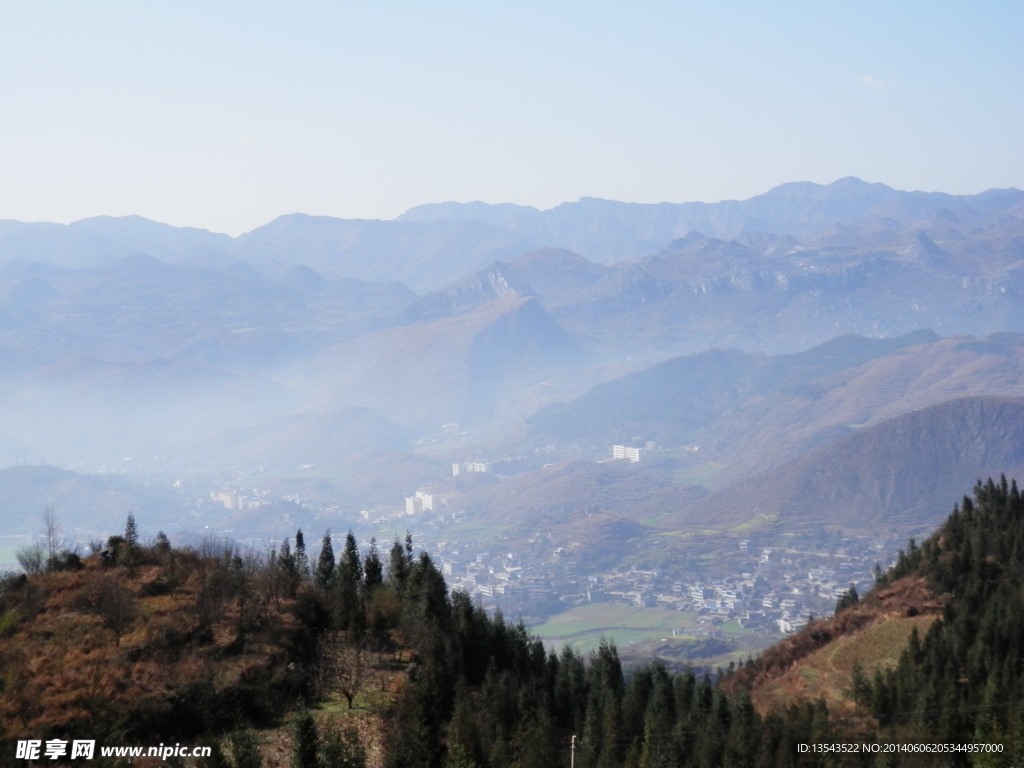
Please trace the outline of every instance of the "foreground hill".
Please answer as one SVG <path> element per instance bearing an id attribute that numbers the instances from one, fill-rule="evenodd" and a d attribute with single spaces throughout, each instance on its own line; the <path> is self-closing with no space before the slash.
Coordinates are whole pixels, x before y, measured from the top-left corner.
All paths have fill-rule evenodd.
<path id="1" fill-rule="evenodd" d="M 294 599 L 283 582 L 272 580 L 253 590 L 260 573 L 236 566 L 232 577 L 232 550 L 209 546 L 207 551 L 172 551 L 167 546 L 148 549 L 115 544 L 123 567 L 113 567 L 96 555 L 82 562 L 74 555 L 52 564 L 49 573 L 7 577 L 0 586 L 0 626 L 4 649 L 0 669 L 5 685 L 0 697 L 1 739 L 70 737 L 86 734 L 107 745 L 152 736 L 154 744 L 230 728 L 241 719 L 273 718 L 281 704 L 301 693 L 309 684 L 295 666 L 309 661 L 312 644 L 309 628 L 293 613 Z"/>
<path id="2" fill-rule="evenodd" d="M 877 534 L 887 530 L 931 530 L 940 520 L 941 501 L 978 478 L 1000 473 L 1024 475 L 1024 399 L 971 397 L 955 399 L 879 423 L 821 447 L 792 462 L 716 492 L 688 508 L 682 517 L 719 528 L 748 524 L 773 524 L 789 530 L 818 525 L 834 526 L 848 532 Z M 659 522 L 663 525 L 683 526 L 679 517 L 671 516 Z"/>
<path id="3" fill-rule="evenodd" d="M 944 760 L 953 765 L 1015 765 L 1024 753 L 1018 725 L 1023 715 L 1021 699 L 1022 586 L 1024 579 L 1020 554 L 1024 545 L 1024 505 L 1015 482 L 1008 484 L 1004 476 L 1000 483 L 979 481 L 972 498 L 965 497 L 942 527 L 918 548 L 913 541 L 890 572 L 879 575 L 879 584 L 858 602 L 855 597 L 832 619 L 813 622 L 802 632 L 772 648 L 728 682 L 730 690 L 751 692 L 760 709 L 769 710 L 822 696 L 845 720 L 871 739 L 953 744 L 968 741 L 998 743 L 999 754 L 982 756 L 951 749 Z"/>
<path id="4" fill-rule="evenodd" d="M 574 763 L 606 767 L 835 765 L 834 755 L 805 745 L 857 744 L 859 765 L 922 765 L 916 746 L 884 756 L 885 744 L 936 744 L 943 764 L 1013 766 L 1024 756 L 1022 684 L 1024 506 L 1015 482 L 980 484 L 920 548 L 913 543 L 862 600 L 852 593 L 840 600 L 835 617 L 818 621 L 738 669 L 720 670 L 716 682 L 689 669 L 674 674 L 656 660 L 625 672 L 616 648 L 606 641 L 585 660 L 568 646 L 551 652 L 523 628 L 488 615 L 463 592 L 449 594 L 440 572 L 425 552 L 415 558 L 411 539 L 395 543 L 384 564 L 375 548 L 361 553 L 351 533 L 337 559 L 327 537 L 313 568 L 301 537 L 264 558 L 208 542 L 198 549 L 173 549 L 164 538 L 151 547 L 138 547 L 131 519 L 122 539 L 111 539 L 107 556 L 82 562 L 70 552 L 40 562 L 30 575 L 0 581 L 0 676 L 0 742 L 11 751 L 17 738 L 54 739 L 87 732 L 103 745 L 200 739 L 216 751 L 217 764 L 238 767 L 262 764 L 270 756 L 245 728 L 245 719 L 273 727 L 292 711 L 290 749 L 296 765 L 361 764 L 372 741 L 382 765 L 415 768 L 459 766 L 546 768 Z M 329 705 L 316 716 L 299 706 L 303 698 Z M 374 721 L 376 736 L 344 725 Z"/>

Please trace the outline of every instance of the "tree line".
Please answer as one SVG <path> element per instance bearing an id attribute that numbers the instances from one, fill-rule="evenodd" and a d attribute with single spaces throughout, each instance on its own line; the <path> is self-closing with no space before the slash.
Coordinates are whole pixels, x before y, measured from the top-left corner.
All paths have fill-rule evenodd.
<path id="1" fill-rule="evenodd" d="M 920 546 L 912 540 L 889 572 L 876 574 L 882 586 L 906 577 L 925 578 L 944 599 L 944 612 L 922 638 L 915 632 L 896 666 L 867 674 L 856 668 L 848 695 L 860 712 L 854 720 L 835 718 L 823 701 L 797 703 L 762 715 L 742 685 L 729 685 L 732 669 L 713 676 L 690 669 L 674 673 L 656 661 L 625 670 L 613 643 L 605 641 L 586 658 L 568 646 L 551 651 L 520 623 L 508 623 L 499 611 L 490 615 L 464 591 L 451 592 L 428 552 L 416 552 L 409 534 L 382 554 L 374 541 L 363 551 L 350 531 L 337 553 L 330 531 L 312 558 L 302 531 L 262 555 L 214 545 L 202 553 L 172 550 L 165 537 L 143 548 L 132 528 L 107 542 L 108 569 L 128 571 L 161 562 L 163 589 L 189 583 L 197 634 L 230 624 L 238 632 L 238 647 L 288 614 L 298 627 L 287 640 L 294 669 L 282 712 L 337 692 L 352 706 L 366 688 L 371 665 L 405 671 L 392 703 L 385 712 L 384 764 L 389 768 L 545 768 L 574 764 L 580 768 L 611 768 L 819 766 L 835 764 L 833 756 L 800 749 L 800 745 L 848 741 L 990 742 L 1003 745 L 1001 754 L 947 754 L 943 765 L 1015 765 L 1024 759 L 1024 513 L 1017 485 L 1003 480 L 981 484 L 956 507 L 944 526 Z M 322 731 L 302 708 L 294 720 L 295 768 L 358 767 L 366 761 L 365 747 L 351 731 Z M 255 768 L 242 730 L 218 758 L 226 767 Z M 911 765 L 921 757 L 861 754 L 844 763 Z M 852 592 L 840 599 L 839 611 L 873 597 Z M 121 636 L 139 619 L 129 611 Z"/>

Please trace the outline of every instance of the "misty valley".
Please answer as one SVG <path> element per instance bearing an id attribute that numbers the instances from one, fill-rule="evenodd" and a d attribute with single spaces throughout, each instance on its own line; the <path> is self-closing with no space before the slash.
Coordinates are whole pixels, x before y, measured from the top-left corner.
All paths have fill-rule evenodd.
<path id="1" fill-rule="evenodd" d="M 1020 642 L 1021 502 L 1014 478 L 1024 478 L 1024 193 L 1010 188 L 966 196 L 901 191 L 847 177 L 829 185 L 794 182 L 741 202 L 641 205 L 586 198 L 548 210 L 482 203 L 421 205 L 390 221 L 286 215 L 237 238 L 130 217 L 88 219 L 68 225 L 0 221 L 0 557 L 7 574 L 0 589 L 0 715 L 10 739 L 35 730 L 57 737 L 85 724 L 111 738 L 174 721 L 174 737 L 222 737 L 220 765 L 255 766 L 256 728 L 289 727 L 286 750 L 308 739 L 314 765 L 568 766 L 566 749 L 545 746 L 578 735 L 581 766 L 741 765 L 826 764 L 796 751 L 801 740 L 954 737 L 1006 743 L 999 766 L 1021 755 Z M 331 730 L 297 703 L 363 712 L 353 729 Z M 30 668 L 78 693 L 34 699 Z M 58 681 L 57 657 L 79 677 Z"/>

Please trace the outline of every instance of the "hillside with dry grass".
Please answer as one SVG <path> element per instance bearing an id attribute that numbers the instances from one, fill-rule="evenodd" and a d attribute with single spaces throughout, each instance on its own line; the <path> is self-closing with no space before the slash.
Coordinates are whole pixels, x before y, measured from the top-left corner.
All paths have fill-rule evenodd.
<path id="1" fill-rule="evenodd" d="M 262 554 L 209 538 L 196 547 L 173 548 L 163 535 L 150 546 L 135 544 L 133 517 L 125 536 L 113 536 L 102 551 L 87 557 L 37 544 L 19 553 L 28 573 L 6 575 L 0 582 L 0 743 L 4 766 L 14 740 L 92 738 L 100 745 L 176 743 L 207 744 L 234 768 L 291 765 L 303 719 L 309 719 L 323 754 L 346 750 L 371 767 L 383 764 L 383 719 L 402 689 L 411 656 L 397 626 L 401 605 L 383 585 L 372 601 L 332 584 L 325 556 L 314 571 L 306 558 L 300 530 L 294 552 L 289 544 Z"/>
<path id="2" fill-rule="evenodd" d="M 764 713 L 783 708 L 797 702 L 812 702 L 823 698 L 833 713 L 848 715 L 856 710 L 850 694 L 855 666 L 872 676 L 876 669 L 895 667 L 915 628 L 922 637 L 942 612 L 943 600 L 923 577 L 909 576 L 874 591 L 851 607 L 829 618 L 812 620 L 804 631 L 780 641 L 765 651 L 754 664 L 741 668 L 728 685 L 735 689 L 741 687 L 747 689 L 755 706 Z"/>
<path id="3" fill-rule="evenodd" d="M 338 558 L 328 533 L 313 558 L 300 531 L 263 556 L 207 540 L 201 547 L 174 549 L 164 536 L 142 547 L 131 515 L 123 537 L 112 537 L 103 552 L 84 559 L 53 546 L 53 538 L 19 553 L 27 574 L 6 576 L 0 586 L 0 718 L 5 756 L 19 738 L 95 737 L 103 744 L 182 740 L 211 745 L 211 764 L 223 768 L 257 768 L 290 764 L 293 768 L 548 768 L 577 762 L 583 768 L 833 765 L 827 754 L 810 754 L 800 745 L 842 742 L 952 744 L 970 740 L 1000 746 L 994 760 L 978 762 L 971 753 L 954 754 L 947 764 L 1014 766 L 1024 757 L 1021 637 L 1024 633 L 1024 505 L 1015 482 L 979 483 L 939 530 L 919 547 L 912 539 L 891 570 L 876 570 L 876 585 L 862 600 L 851 589 L 830 619 L 818 620 L 748 663 L 712 675 L 690 669 L 673 672 L 657 659 L 625 668 L 615 646 L 606 640 L 585 659 L 570 646 L 549 650 L 526 630 L 476 606 L 465 592 L 451 592 L 427 553 L 414 554 L 411 537 L 382 557 L 374 544 L 363 553 L 350 533 Z M 901 755 L 895 765 L 919 764 Z"/>
<path id="4" fill-rule="evenodd" d="M 146 551 L 133 568 L 107 566 L 99 555 L 88 557 L 67 570 L 8 578 L 3 595 L 0 715 L 7 738 L 90 733 L 102 738 L 160 733 L 168 738 L 193 736 L 215 728 L 229 728 L 239 719 L 261 721 L 276 716 L 309 687 L 302 670 L 312 655 L 314 637 L 296 614 L 297 603 L 249 563 L 209 551 Z"/>

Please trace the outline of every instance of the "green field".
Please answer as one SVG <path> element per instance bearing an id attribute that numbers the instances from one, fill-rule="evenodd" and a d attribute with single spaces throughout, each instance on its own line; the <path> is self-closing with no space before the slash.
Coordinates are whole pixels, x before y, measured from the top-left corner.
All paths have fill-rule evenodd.
<path id="1" fill-rule="evenodd" d="M 660 608 L 642 608 L 612 603 L 596 603 L 576 607 L 550 618 L 541 624 L 530 627 L 531 631 L 549 644 L 561 646 L 564 642 L 583 654 L 597 648 L 602 636 L 606 637 L 620 647 L 632 642 L 646 640 L 657 640 L 670 637 L 672 628 L 692 627 L 697 622 L 692 614 Z"/>
<path id="2" fill-rule="evenodd" d="M 687 466 L 678 470 L 674 473 L 674 477 L 679 483 L 701 485 L 710 487 L 713 481 L 720 473 L 723 468 L 721 464 L 714 462 Z M 692 454 L 679 454 L 686 457 Z"/>

